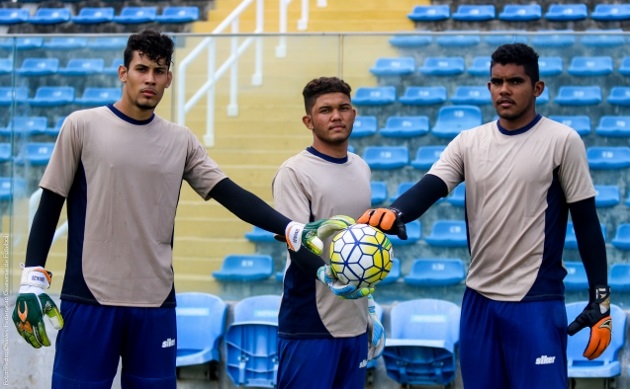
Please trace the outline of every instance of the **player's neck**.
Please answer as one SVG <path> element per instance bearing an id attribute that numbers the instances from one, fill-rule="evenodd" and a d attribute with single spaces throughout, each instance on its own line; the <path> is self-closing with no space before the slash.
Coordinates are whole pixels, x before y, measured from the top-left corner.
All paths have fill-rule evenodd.
<path id="1" fill-rule="evenodd" d="M 154 109 L 141 109 L 136 106 L 132 104 L 129 104 L 123 100 L 120 100 L 114 103 L 114 107 L 127 116 L 135 120 L 144 121 L 150 119 L 154 113 Z"/>

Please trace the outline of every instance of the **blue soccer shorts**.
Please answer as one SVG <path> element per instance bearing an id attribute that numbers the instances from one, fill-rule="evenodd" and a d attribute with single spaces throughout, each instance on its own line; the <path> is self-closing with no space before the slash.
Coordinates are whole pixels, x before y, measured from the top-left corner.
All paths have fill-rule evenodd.
<path id="1" fill-rule="evenodd" d="M 551 300 L 524 302 L 508 302 L 491 300 L 467 287 L 463 299 L 460 326 L 460 360 L 463 382 L 465 389 L 486 389 L 490 388 L 517 389 L 543 388 L 548 389 L 564 389 L 568 387 L 566 350 L 567 346 L 567 320 L 564 300 Z"/>
<path id="2" fill-rule="evenodd" d="M 121 387 L 139 389 L 150 388 L 176 389 L 176 319 L 175 308 L 148 308 L 103 306 L 62 300 L 60 309 L 64 319 L 64 326 L 57 334 L 52 383 L 52 389 L 84 388 L 89 389 L 111 389 L 114 377 L 116 376 L 119 362 L 122 357 Z"/>
<path id="3" fill-rule="evenodd" d="M 279 363 L 277 379 L 277 389 L 361 389 L 365 387 L 368 346 L 367 333 L 356 337 L 344 338 L 301 339 L 287 339 L 279 338 L 278 343 Z"/>

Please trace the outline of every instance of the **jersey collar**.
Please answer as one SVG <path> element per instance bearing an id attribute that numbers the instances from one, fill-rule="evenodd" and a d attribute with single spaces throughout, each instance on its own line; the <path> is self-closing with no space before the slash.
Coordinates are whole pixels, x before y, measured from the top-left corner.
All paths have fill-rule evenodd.
<path id="1" fill-rule="evenodd" d="M 149 119 L 143 120 L 137 120 L 130 117 L 126 115 L 119 110 L 112 104 L 108 104 L 107 107 L 116 115 L 121 119 L 135 125 L 144 125 L 148 124 L 154 119 L 155 115 L 154 112 Z"/>
<path id="2" fill-rule="evenodd" d="M 345 157 L 341 158 L 335 158 L 324 154 L 318 151 L 314 148 L 312 146 L 308 146 L 306 150 L 308 152 L 329 162 L 338 164 L 342 164 L 346 163 L 348 160 L 347 154 Z"/>
<path id="3" fill-rule="evenodd" d="M 509 131 L 501 126 L 498 119 L 497 120 L 497 126 L 500 132 L 505 135 L 516 135 L 521 134 L 527 131 L 537 124 L 542 117 L 540 114 L 537 114 L 535 118 L 528 124 L 516 130 Z"/>

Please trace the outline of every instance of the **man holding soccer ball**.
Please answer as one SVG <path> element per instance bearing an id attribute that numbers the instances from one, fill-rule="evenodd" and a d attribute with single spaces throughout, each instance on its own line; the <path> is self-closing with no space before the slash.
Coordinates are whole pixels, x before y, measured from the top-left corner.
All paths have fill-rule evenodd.
<path id="1" fill-rule="evenodd" d="M 433 204 L 465 180 L 466 184 L 466 212 L 471 260 L 462 305 L 460 336 L 460 354 L 463 382 L 466 389 L 511 388 L 567 388 L 567 334 L 572 335 L 584 328 L 590 328 L 590 338 L 583 354 L 594 360 L 606 349 L 611 339 L 610 292 L 607 282 L 607 263 L 605 246 L 595 206 L 595 191 L 592 183 L 583 142 L 575 130 L 537 114 L 534 105 L 546 86 L 539 79 L 538 54 L 524 43 L 502 45 L 491 55 L 491 75 L 488 85 L 499 120 L 460 133 L 451 141 L 439 159 L 422 179 L 387 208 L 369 209 L 357 220 L 406 239 L 405 224 L 418 218 Z M 585 266 L 590 288 L 588 306 L 567 328 L 563 281 L 566 271 L 561 263 L 569 212 L 573 221 L 580 254 Z"/>

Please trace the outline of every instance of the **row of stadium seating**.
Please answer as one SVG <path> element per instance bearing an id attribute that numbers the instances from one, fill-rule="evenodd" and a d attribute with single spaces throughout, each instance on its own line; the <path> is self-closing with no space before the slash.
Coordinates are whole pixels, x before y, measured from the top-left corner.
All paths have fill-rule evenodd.
<path id="1" fill-rule="evenodd" d="M 71 58 L 67 60 L 65 66 L 61 66 L 59 58 L 50 57 L 40 58 L 29 57 L 24 59 L 19 67 L 14 68 L 13 58 L 0 58 L 0 74 L 10 74 L 14 73 L 18 76 L 33 76 L 38 77 L 51 75 L 74 76 L 91 76 L 100 74 L 113 75 L 117 75 L 119 66 L 123 64 L 123 58 L 114 58 L 110 63 L 106 63 L 104 58 Z"/>
<path id="2" fill-rule="evenodd" d="M 74 104 L 82 106 L 90 106 L 103 105 L 115 102 L 119 99 L 122 93 L 121 88 L 89 87 L 84 89 L 81 96 L 77 96 L 73 86 L 42 86 L 36 89 L 35 95 L 29 98 L 29 89 L 26 87 L 19 87 L 15 88 L 7 87 L 0 87 L 0 106 L 10 106 L 13 102 L 22 103 L 27 103 L 31 106 L 36 107 L 54 107 Z"/>
<path id="3" fill-rule="evenodd" d="M 47 38 L 40 36 L 16 36 L 14 37 L 6 37 L 0 38 L 0 50 L 11 51 L 15 50 L 22 51 L 41 50 L 49 55 L 53 54 L 57 51 L 70 51 L 74 53 L 78 50 L 84 49 L 88 52 L 94 52 L 113 51 L 120 56 L 127 43 L 127 37 L 116 36 L 108 37 L 93 37 L 63 36 L 55 36 Z"/>

